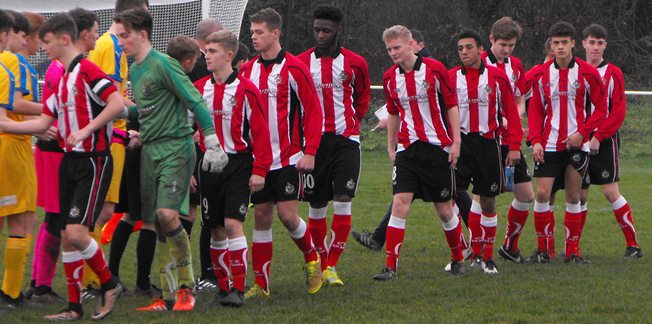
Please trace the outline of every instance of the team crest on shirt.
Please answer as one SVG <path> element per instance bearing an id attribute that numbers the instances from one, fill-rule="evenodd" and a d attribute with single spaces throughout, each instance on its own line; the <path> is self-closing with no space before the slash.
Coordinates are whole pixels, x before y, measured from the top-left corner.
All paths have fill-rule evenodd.
<path id="1" fill-rule="evenodd" d="M 341 73 L 339 75 L 339 80 L 344 83 L 348 78 L 348 76 L 345 71 L 341 71 Z"/>
<path id="2" fill-rule="evenodd" d="M 430 88 L 430 83 L 428 81 L 424 80 L 421 85 L 422 88 L 426 90 L 429 88 Z"/>
<path id="3" fill-rule="evenodd" d="M 490 187 L 490 191 L 493 192 L 497 192 L 498 190 L 498 184 L 494 182 Z"/>
<path id="4" fill-rule="evenodd" d="M 601 174 L 601 176 L 604 180 L 605 179 L 609 178 L 610 174 L 611 173 L 607 170 L 603 170 Z"/>
<path id="5" fill-rule="evenodd" d="M 514 83 L 516 81 L 517 77 L 517 73 L 515 72 L 516 71 L 512 72 L 511 78 L 511 82 Z"/>
<path id="6" fill-rule="evenodd" d="M 69 213 L 69 217 L 74 218 L 78 218 L 80 215 L 80 210 L 77 206 L 73 206 Z"/>
<path id="7" fill-rule="evenodd" d="M 447 188 L 443 188 L 440 193 L 440 197 L 442 198 L 446 198 L 446 197 L 450 196 L 450 190 Z"/>
<path id="8" fill-rule="evenodd" d="M 603 75 L 602 78 L 603 84 L 607 85 L 605 84 L 607 84 L 607 80 Z"/>
<path id="9" fill-rule="evenodd" d="M 580 85 L 578 80 L 575 80 L 573 84 L 572 83 L 573 88 L 577 89 L 581 86 Z"/>
<path id="10" fill-rule="evenodd" d="M 239 207 L 238 211 L 241 215 L 245 215 L 247 212 L 248 208 L 247 204 L 244 203 Z"/>
<path id="11" fill-rule="evenodd" d="M 229 99 L 227 101 L 230 106 L 235 106 L 237 101 L 236 100 L 235 96 L 229 96 Z"/>
<path id="12" fill-rule="evenodd" d="M 355 187 L 355 182 L 351 177 L 347 182 L 346 184 L 346 188 L 350 190 L 353 190 Z"/>
<path id="13" fill-rule="evenodd" d="M 151 95 L 151 90 L 148 84 L 144 83 L 143 84 L 141 87 L 141 91 L 143 95 L 143 96 L 148 97 Z"/>
<path id="14" fill-rule="evenodd" d="M 277 84 L 281 82 L 281 78 L 280 74 L 271 74 L 269 78 L 275 83 Z"/>
<path id="15" fill-rule="evenodd" d="M 573 158 L 571 158 L 573 162 L 578 163 L 580 162 L 581 158 L 580 154 L 579 153 L 575 153 L 572 157 Z"/>
<path id="16" fill-rule="evenodd" d="M 296 189 L 295 189 L 294 185 L 288 182 L 287 182 L 284 191 L 285 189 L 285 193 L 289 195 L 290 194 L 294 194 Z"/>
<path id="17" fill-rule="evenodd" d="M 487 94 L 491 94 L 493 90 L 489 84 L 488 83 L 485 87 L 485 90 Z"/>

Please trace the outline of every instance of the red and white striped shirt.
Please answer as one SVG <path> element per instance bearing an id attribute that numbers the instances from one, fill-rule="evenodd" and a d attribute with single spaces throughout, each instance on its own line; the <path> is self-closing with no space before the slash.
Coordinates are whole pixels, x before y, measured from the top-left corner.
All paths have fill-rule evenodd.
<path id="1" fill-rule="evenodd" d="M 256 57 L 242 66 L 240 74 L 254 83 L 261 92 L 263 100 L 268 106 L 268 121 L 272 146 L 272 160 L 271 171 L 296 164 L 303 154 L 315 155 L 320 143 L 323 115 L 314 84 L 307 67 L 293 55 L 281 50 L 277 57 L 270 61 L 265 61 L 260 57 Z"/>
<path id="2" fill-rule="evenodd" d="M 71 147 L 65 143 L 65 139 L 72 133 L 80 130 L 87 126 L 91 121 L 99 115 L 106 105 L 106 101 L 110 94 L 117 91 L 111 80 L 93 63 L 79 55 L 73 60 L 60 81 L 58 87 L 45 101 L 43 113 L 48 116 L 58 120 L 59 143 L 65 152 L 80 152 L 91 153 L 96 152 L 100 153 L 109 152 L 112 132 L 112 121 L 92 133 L 88 138 Z"/>
<path id="3" fill-rule="evenodd" d="M 272 158 L 267 118 L 263 109 L 262 98 L 258 89 L 248 80 L 238 75 L 234 72 L 227 78 L 223 84 L 217 84 L 212 75 L 207 76 L 194 83 L 204 99 L 211 114 L 217 136 L 226 154 L 252 153 L 255 159 L 252 173 L 265 177 L 270 167 Z"/>
<path id="4" fill-rule="evenodd" d="M 584 144 L 581 150 L 588 151 L 589 134 L 603 122 L 607 109 L 606 91 L 600 75 L 596 68 L 578 58 L 573 58 L 567 69 L 560 69 L 555 60 L 542 64 L 534 78 L 533 91 L 528 112 L 529 140 L 533 145 L 538 143 L 542 145 L 545 151 L 561 151 L 566 150 L 567 145 L 564 141 L 571 135 L 578 132 L 584 137 Z M 595 105 L 595 110 L 588 119 L 586 116 L 587 98 Z"/>
<path id="5" fill-rule="evenodd" d="M 341 135 L 359 143 L 360 123 L 368 108 L 370 99 L 370 83 L 367 63 L 365 59 L 353 52 L 345 48 L 340 48 L 334 56 L 321 56 L 318 50 L 312 48 L 296 57 L 307 65 L 311 73 L 323 109 L 324 117 L 322 132 Z"/>
<path id="6" fill-rule="evenodd" d="M 503 63 L 499 63 L 497 59 L 491 50 L 486 50 L 480 55 L 486 66 L 496 67 L 504 72 L 509 79 L 510 84 L 515 95 L 520 96 L 524 95 L 527 92 L 523 91 L 525 78 L 525 71 L 521 61 L 516 57 L 511 55 L 505 59 Z"/>
<path id="7" fill-rule="evenodd" d="M 497 137 L 497 131 L 502 125 L 502 117 L 507 118 L 507 133 L 502 135 L 507 139 L 511 150 L 519 150 L 523 134 L 515 99 L 509 79 L 503 71 L 491 66 L 486 66 L 481 63 L 480 69 L 475 69 L 463 66 L 456 67 L 449 72 L 453 87 L 455 87 L 457 92 L 458 105 L 460 112 L 460 126 L 462 134 L 477 133 L 486 138 L 492 139 Z"/>
<path id="8" fill-rule="evenodd" d="M 598 128 L 593 136 L 600 141 L 611 137 L 617 133 L 625 118 L 626 114 L 626 100 L 623 75 L 620 69 L 616 66 L 603 61 L 597 68 L 601 76 L 607 92 L 607 111 L 606 120 L 599 124 Z M 594 114 L 595 106 L 591 104 L 590 114 Z"/>
<path id="9" fill-rule="evenodd" d="M 412 142 L 421 141 L 443 147 L 449 146 L 453 143 L 447 127 L 446 112 L 457 105 L 457 99 L 455 91 L 451 84 L 447 70 L 442 63 L 434 59 L 418 56 L 413 69 L 409 72 L 405 72 L 397 63 L 384 73 L 383 86 L 386 98 L 388 113 L 395 115 L 399 114 L 401 121 L 398 133 L 397 153 L 407 149 Z M 443 102 L 445 109 L 439 105 Z"/>

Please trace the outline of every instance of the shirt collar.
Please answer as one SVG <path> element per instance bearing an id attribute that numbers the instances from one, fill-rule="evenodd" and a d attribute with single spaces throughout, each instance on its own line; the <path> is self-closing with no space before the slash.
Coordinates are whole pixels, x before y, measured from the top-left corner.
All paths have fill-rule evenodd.
<path id="1" fill-rule="evenodd" d="M 328 55 L 328 57 L 335 58 L 341 53 L 341 46 L 337 46 L 336 50 L 333 53 L 333 55 Z M 320 58 L 324 56 L 318 48 L 315 48 L 314 52 L 316 58 Z"/>
<path id="2" fill-rule="evenodd" d="M 237 77 L 237 72 L 234 70 L 227 78 L 225 81 L 225 84 L 230 84 L 235 81 L 235 80 Z M 211 80 L 212 84 L 214 84 L 216 83 L 213 73 L 211 73 Z"/>
<path id="3" fill-rule="evenodd" d="M 490 49 L 486 51 L 487 55 L 487 56 L 492 63 L 494 64 L 498 64 L 497 58 L 495 56 L 493 52 L 492 53 L 491 49 Z M 509 57 L 506 57 L 504 61 L 505 64 L 509 63 Z"/>
<path id="4" fill-rule="evenodd" d="M 575 58 L 574 55 L 569 63 L 568 67 L 569 69 L 574 67 L 575 63 Z M 555 58 L 554 61 L 554 66 L 556 69 L 560 69 L 560 68 Z"/>
<path id="5" fill-rule="evenodd" d="M 261 57 L 260 55 L 257 62 L 260 63 L 261 63 L 266 66 L 273 63 L 278 64 L 282 63 L 285 58 L 286 54 L 286 51 L 283 49 L 281 49 L 276 58 L 268 60 L 263 59 L 261 54 Z"/>
<path id="6" fill-rule="evenodd" d="M 69 66 L 67 67 L 66 72 L 70 72 L 84 57 L 84 55 L 82 54 L 78 54 L 71 62 Z"/>
<path id="7" fill-rule="evenodd" d="M 417 56 L 417 58 L 414 64 L 412 71 L 417 70 L 419 70 L 422 64 L 423 59 L 421 56 Z M 399 64 L 399 72 L 404 75 L 405 71 Z"/>
<path id="8" fill-rule="evenodd" d="M 485 65 L 483 61 L 481 59 L 481 63 L 479 69 L 478 68 L 479 74 L 483 74 L 483 73 L 485 69 Z M 464 76 L 465 74 L 466 76 L 467 72 L 466 66 L 462 65 L 461 67 L 461 71 Z"/>

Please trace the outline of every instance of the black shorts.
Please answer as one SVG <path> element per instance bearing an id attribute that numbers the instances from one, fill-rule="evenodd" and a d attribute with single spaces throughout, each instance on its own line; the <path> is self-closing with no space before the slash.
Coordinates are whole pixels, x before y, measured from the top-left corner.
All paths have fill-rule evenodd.
<path id="1" fill-rule="evenodd" d="M 116 212 L 129 213 L 129 219 L 132 221 L 137 221 L 142 220 L 141 210 L 140 187 L 140 147 L 132 150 L 128 149 L 126 150 L 125 161 L 125 165 L 123 174 L 123 178 L 121 182 L 120 197 L 120 201 L 116 207 Z"/>
<path id="2" fill-rule="evenodd" d="M 105 200 L 111 180 L 113 168 L 112 158 L 110 154 L 65 153 L 59 171 L 59 183 L 60 215 L 67 218 L 65 224 L 76 224 L 87 225 L 92 232 L 96 220 L 99 215 Z"/>
<path id="3" fill-rule="evenodd" d="M 332 200 L 334 195 L 346 195 L 350 197 L 354 197 L 357 189 L 360 171 L 360 144 L 342 136 L 330 134 L 323 134 L 321 140 L 320 145 L 315 158 L 315 168 L 311 173 L 303 174 L 303 200 L 315 203 L 325 204 Z"/>
<path id="4" fill-rule="evenodd" d="M 570 165 L 584 177 L 588 168 L 589 160 L 588 153 L 578 149 L 574 149 L 576 150 L 551 152 L 544 152 L 544 163 L 534 163 L 534 178 L 545 177 L 550 177 L 555 178 L 560 177 L 564 178 L 566 167 Z"/>
<path id="5" fill-rule="evenodd" d="M 617 182 L 619 181 L 619 154 L 620 138 L 618 133 L 610 138 L 603 140 L 600 144 L 600 148 L 598 154 L 590 157 L 589 167 L 587 172 L 590 180 L 590 184 L 602 185 Z"/>
<path id="6" fill-rule="evenodd" d="M 520 153 L 520 159 L 518 163 L 514 167 L 514 184 L 522 183 L 531 182 L 532 180 L 530 172 L 525 158 L 521 150 Z M 509 145 L 501 145 L 501 149 L 503 164 L 505 165 L 508 153 L 509 153 Z"/>
<path id="7" fill-rule="evenodd" d="M 462 134 L 462 140 L 460 154 L 457 165 L 457 176 L 462 182 L 463 188 L 468 188 L 469 183 L 473 183 L 473 194 L 479 195 L 485 197 L 495 197 L 504 191 L 504 171 L 502 159 L 501 148 L 498 139 L 488 139 L 478 134 Z"/>
<path id="8" fill-rule="evenodd" d="M 199 173 L 201 169 L 201 163 L 204 153 L 201 149 L 198 143 L 195 143 L 196 155 L 196 160 L 197 162 L 194 169 L 193 174 L 193 175 L 198 182 Z M 200 203 L 200 195 L 199 188 L 194 192 L 190 191 L 189 196 L 189 204 L 192 205 L 199 205 Z"/>
<path id="9" fill-rule="evenodd" d="M 217 174 L 206 171 L 199 170 L 198 184 L 200 195 L 202 220 L 202 224 L 209 228 L 224 227 L 224 219 L 229 218 L 238 220 L 244 222 L 248 208 L 250 196 L 249 180 L 251 176 L 253 167 L 253 158 L 251 154 L 229 154 L 229 162 L 222 173 Z"/>
<path id="10" fill-rule="evenodd" d="M 252 194 L 251 201 L 254 204 L 258 204 L 270 202 L 275 202 L 298 200 L 301 187 L 301 178 L 298 171 L 294 165 L 290 165 L 279 169 L 269 171 L 267 174 L 264 187 L 261 191 Z"/>
<path id="11" fill-rule="evenodd" d="M 417 141 L 409 145 L 407 149 L 396 154 L 392 177 L 393 194 L 402 193 L 414 193 L 414 198 L 419 198 L 427 202 L 443 202 L 451 200 L 455 186 L 455 178 L 454 171 L 451 167 L 448 161 L 448 153 L 439 147 L 425 142 Z"/>

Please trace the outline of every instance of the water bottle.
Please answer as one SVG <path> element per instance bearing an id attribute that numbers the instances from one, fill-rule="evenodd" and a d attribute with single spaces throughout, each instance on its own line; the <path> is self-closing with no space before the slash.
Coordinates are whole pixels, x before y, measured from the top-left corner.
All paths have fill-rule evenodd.
<path id="1" fill-rule="evenodd" d="M 506 189 L 508 192 L 512 192 L 514 187 L 514 167 L 512 166 L 506 166 L 505 169 Z"/>

